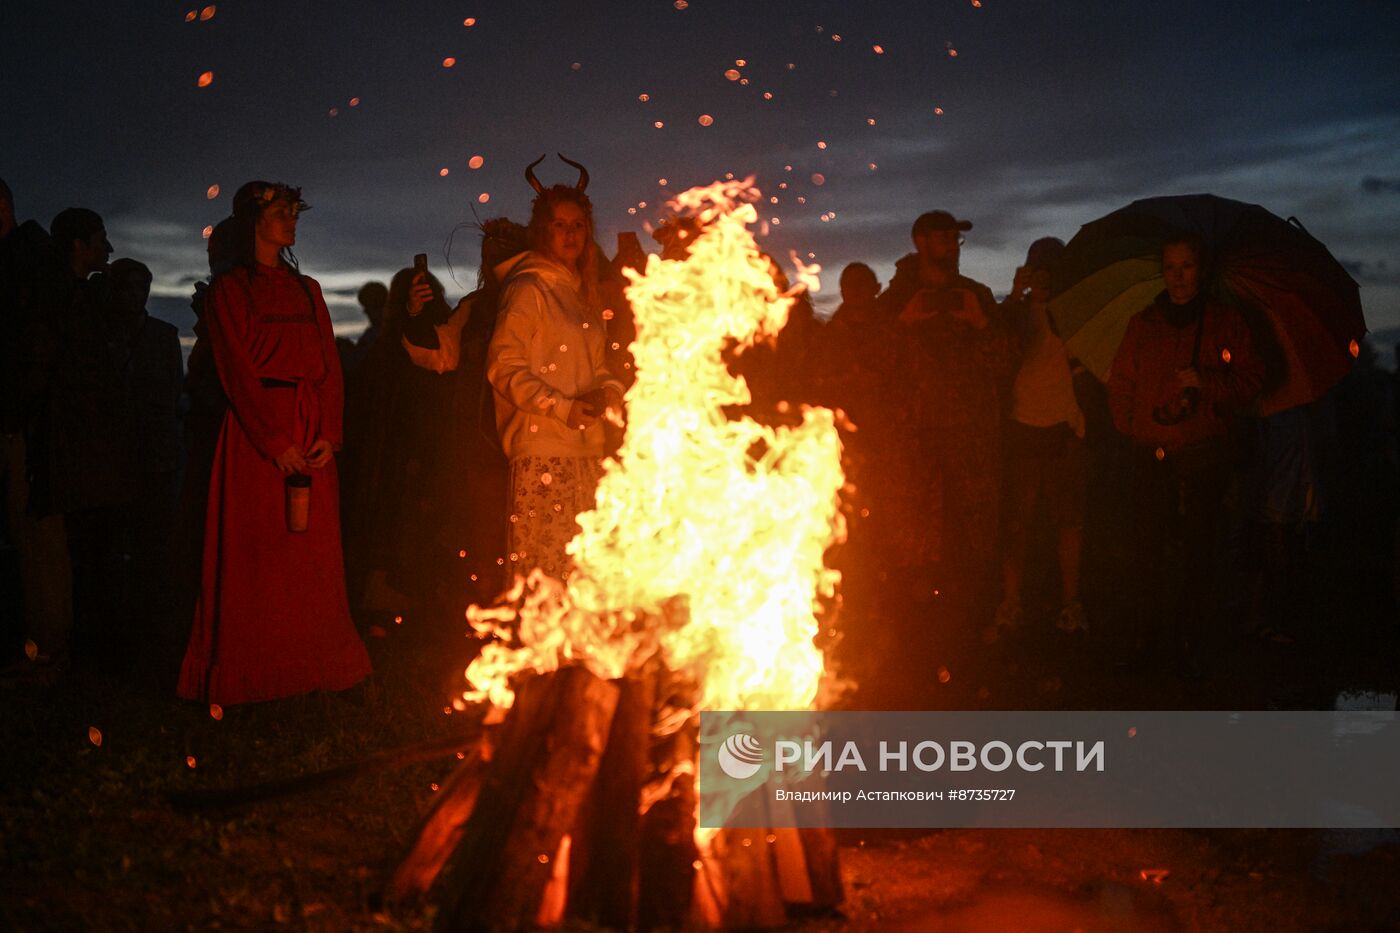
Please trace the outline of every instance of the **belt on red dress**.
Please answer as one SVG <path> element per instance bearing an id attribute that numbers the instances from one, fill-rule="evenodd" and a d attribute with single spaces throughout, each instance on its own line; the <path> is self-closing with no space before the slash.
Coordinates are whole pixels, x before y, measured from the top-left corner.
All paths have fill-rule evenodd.
<path id="1" fill-rule="evenodd" d="M 266 388 L 295 389 L 298 385 L 297 381 L 286 380 L 267 377 L 262 377 L 258 380 L 262 386 Z"/>

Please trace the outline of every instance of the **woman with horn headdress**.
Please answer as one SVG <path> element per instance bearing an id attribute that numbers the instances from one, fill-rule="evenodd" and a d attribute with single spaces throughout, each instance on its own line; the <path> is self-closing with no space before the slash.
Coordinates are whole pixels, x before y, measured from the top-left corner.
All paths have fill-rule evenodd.
<path id="1" fill-rule="evenodd" d="M 488 352 L 487 377 L 494 390 L 498 434 L 510 467 L 510 508 L 507 548 L 507 572 L 524 575 L 536 567 L 557 580 L 567 577 L 570 564 L 564 548 L 576 532 L 575 515 L 591 508 L 604 452 L 604 414 L 621 411 L 623 384 L 608 371 L 605 360 L 607 340 L 598 287 L 599 259 L 593 236 L 592 205 L 586 195 L 587 170 L 560 155 L 561 159 L 579 170 L 577 185 L 544 187 L 532 171 L 544 157 L 527 167 L 525 175 L 536 193 L 528 229 L 531 249 L 501 264 L 495 272 L 504 285 L 501 308 Z"/>

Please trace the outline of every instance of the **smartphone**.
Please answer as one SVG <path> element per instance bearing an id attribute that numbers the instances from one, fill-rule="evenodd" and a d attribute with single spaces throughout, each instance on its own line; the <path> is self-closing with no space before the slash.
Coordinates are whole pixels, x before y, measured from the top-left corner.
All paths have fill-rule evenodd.
<path id="1" fill-rule="evenodd" d="M 427 254 L 420 253 L 415 255 L 414 260 L 414 268 L 415 276 L 421 275 L 425 277 L 428 273 L 427 264 Z"/>

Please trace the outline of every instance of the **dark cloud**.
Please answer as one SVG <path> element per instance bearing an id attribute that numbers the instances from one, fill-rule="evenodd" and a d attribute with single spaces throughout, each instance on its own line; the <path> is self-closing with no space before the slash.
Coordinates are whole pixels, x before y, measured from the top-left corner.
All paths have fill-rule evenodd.
<path id="1" fill-rule="evenodd" d="M 1383 259 L 1371 261 L 1341 259 L 1340 262 L 1347 271 L 1360 285 L 1379 285 L 1400 286 L 1400 266 Z"/>
<path id="2" fill-rule="evenodd" d="M 1394 49 L 1400 40 L 1400 3 L 1357 0 L 1344 9 L 1317 3 L 1189 0 L 1146 15 L 1141 4 L 969 3 L 964 0 L 854 5 L 833 0 L 704 0 L 679 13 L 670 3 L 478 0 L 471 29 L 451 2 L 223 5 L 208 23 L 186 24 L 179 8 L 79 1 L 54 12 L 40 4 L 6 4 L 0 38 L 0 124 L 7 128 L 0 171 L 15 188 L 21 214 L 46 219 L 70 203 L 88 203 L 106 215 L 118 251 L 145 259 L 173 301 L 205 267 L 201 229 L 223 217 L 238 183 L 257 176 L 301 184 L 313 205 L 299 232 L 298 255 L 337 303 L 346 303 L 360 280 L 386 279 L 422 251 L 445 276 L 448 232 L 479 215 L 524 217 L 530 198 L 521 171 L 542 151 L 562 151 L 590 166 L 601 243 L 659 218 L 666 194 L 728 173 L 755 175 L 777 218 L 765 247 L 778 256 L 813 253 L 829 271 L 860 258 L 887 277 L 918 212 L 940 206 L 976 221 L 963 260 L 973 275 L 1003 287 L 1028 242 L 1042 235 L 1072 236 L 1079 225 L 1142 196 L 1209 190 L 1301 217 L 1325 241 L 1369 270 L 1400 251 L 1400 233 L 1376 199 L 1400 185 L 1400 88 L 1394 80 Z M 468 229 L 456 235 L 450 255 L 462 292 L 473 283 L 478 242 Z M 1400 314 L 1391 292 L 1380 291 L 1381 314 Z M 723 77 L 739 58 L 748 87 Z M 199 90 L 193 78 L 214 70 L 214 84 Z M 466 166 L 473 153 L 487 159 L 479 171 Z"/>
<path id="3" fill-rule="evenodd" d="M 1370 194 L 1400 194 L 1400 177 L 1394 178 L 1383 178 L 1372 176 L 1366 176 L 1361 183 L 1361 189 Z"/>

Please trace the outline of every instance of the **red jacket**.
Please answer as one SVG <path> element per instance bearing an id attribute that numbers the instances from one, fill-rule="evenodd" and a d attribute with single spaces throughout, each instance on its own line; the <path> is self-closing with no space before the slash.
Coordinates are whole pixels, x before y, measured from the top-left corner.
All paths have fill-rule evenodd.
<path id="1" fill-rule="evenodd" d="M 1253 350 L 1249 329 L 1243 317 L 1232 307 L 1206 300 L 1202 317 L 1175 327 L 1162 308 L 1162 297 L 1132 318 L 1111 367 L 1108 383 L 1109 402 L 1115 427 L 1138 445 L 1170 452 L 1226 433 L 1229 416 L 1247 407 L 1260 392 L 1264 374 L 1263 362 Z M 1171 411 L 1183 394 L 1176 375 L 1177 370 L 1189 367 L 1199 326 L 1201 338 L 1196 367 L 1200 375 L 1201 390 L 1195 413 L 1176 424 L 1161 424 L 1153 411 Z"/>

